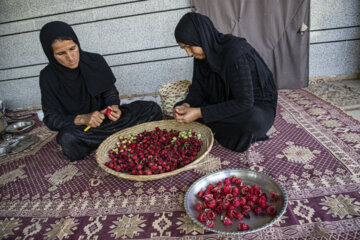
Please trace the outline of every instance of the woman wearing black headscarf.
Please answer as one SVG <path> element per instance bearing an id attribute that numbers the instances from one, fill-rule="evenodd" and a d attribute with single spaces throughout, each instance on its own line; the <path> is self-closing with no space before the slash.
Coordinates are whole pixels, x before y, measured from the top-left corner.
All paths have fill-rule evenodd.
<path id="1" fill-rule="evenodd" d="M 189 89 L 189 93 L 184 101 L 177 103 L 174 110 L 174 116 L 177 121 L 188 123 L 196 120 L 201 121 L 211 128 L 217 141 L 225 147 L 238 152 L 248 149 L 253 142 L 268 139 L 266 133 L 271 127 L 275 118 L 277 102 L 277 89 L 271 72 L 257 52 L 245 39 L 228 34 L 223 34 L 217 31 L 208 17 L 197 13 L 187 13 L 180 20 L 175 29 L 175 38 L 181 48 L 185 49 L 188 55 L 194 57 L 194 66 L 192 84 Z"/>
<path id="2" fill-rule="evenodd" d="M 52 130 L 58 131 L 57 142 L 61 145 L 64 155 L 71 161 L 83 159 L 86 154 L 97 148 L 102 141 L 113 133 L 125 128 L 142 123 L 162 119 L 161 109 L 155 102 L 138 101 L 128 104 L 120 105 L 119 94 L 114 84 L 116 80 L 109 66 L 101 55 L 82 51 L 77 36 L 71 27 L 63 22 L 56 21 L 45 24 L 40 32 L 40 40 L 44 51 L 50 63 L 40 72 L 40 80 L 41 98 L 45 125 Z M 107 107 L 111 108 L 111 113 L 105 117 L 105 111 Z M 88 131 L 84 131 L 86 126 L 92 127 Z"/>

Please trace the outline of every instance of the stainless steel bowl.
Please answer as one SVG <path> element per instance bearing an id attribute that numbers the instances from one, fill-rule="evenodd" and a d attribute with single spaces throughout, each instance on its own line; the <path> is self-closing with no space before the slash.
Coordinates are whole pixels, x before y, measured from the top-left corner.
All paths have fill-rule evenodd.
<path id="1" fill-rule="evenodd" d="M 3 141 L 0 145 L 0 156 L 3 156 L 11 154 L 16 154 L 26 149 L 32 145 L 38 142 L 40 138 L 36 136 L 32 135 L 24 135 L 20 136 L 12 137 L 7 140 Z"/>
<path id="2" fill-rule="evenodd" d="M 11 145 L 7 142 L 4 142 L 0 144 L 0 156 L 3 156 L 7 154 L 9 150 L 10 146 Z"/>
<path id="3" fill-rule="evenodd" d="M 7 155 L 10 151 L 11 153 L 12 148 L 16 146 L 21 138 L 23 138 L 23 136 L 21 136 L 17 138 L 10 138 L 4 141 L 0 144 L 0 156 L 2 156 Z"/>
<path id="4" fill-rule="evenodd" d="M 33 126 L 35 122 L 34 120 L 25 120 L 21 121 L 18 121 L 7 126 L 5 130 L 7 133 L 20 134 L 29 131 Z"/>
<path id="5" fill-rule="evenodd" d="M 186 211 L 193 221 L 201 227 L 209 231 L 230 235 L 238 235 L 252 233 L 265 229 L 277 221 L 284 213 L 287 207 L 288 199 L 286 192 L 282 185 L 275 179 L 267 174 L 246 169 L 225 169 L 207 175 L 199 179 L 193 183 L 186 193 L 184 202 Z M 250 229 L 246 231 L 238 231 L 237 226 L 240 221 L 232 219 L 233 225 L 226 226 L 222 223 L 219 215 L 216 216 L 215 220 L 215 224 L 213 228 L 210 228 L 198 221 L 198 216 L 200 212 L 195 209 L 195 204 L 200 203 L 201 202 L 196 195 L 200 190 L 205 190 L 209 184 L 215 184 L 220 181 L 223 181 L 226 177 L 230 178 L 232 176 L 242 179 L 245 184 L 253 185 L 257 184 L 268 197 L 270 192 L 274 192 L 278 195 L 278 199 L 274 202 L 270 202 L 275 208 L 277 212 L 276 216 L 256 215 L 250 212 L 250 218 L 245 218 L 241 221 L 243 222 L 249 225 Z"/>

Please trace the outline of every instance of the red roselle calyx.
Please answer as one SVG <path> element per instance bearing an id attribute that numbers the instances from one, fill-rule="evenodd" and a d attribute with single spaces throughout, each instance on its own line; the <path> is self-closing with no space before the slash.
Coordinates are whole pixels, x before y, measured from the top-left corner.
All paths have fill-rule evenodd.
<path id="1" fill-rule="evenodd" d="M 276 201 L 277 199 L 278 198 L 276 193 L 274 192 L 270 192 L 270 201 Z"/>
<path id="2" fill-rule="evenodd" d="M 260 215 L 263 211 L 264 210 L 260 207 L 256 207 L 252 210 L 254 211 L 256 215 Z"/>
<path id="3" fill-rule="evenodd" d="M 207 220 L 206 214 L 205 213 L 201 213 L 198 218 L 200 222 L 206 222 Z"/>
<path id="4" fill-rule="evenodd" d="M 212 228 L 214 225 L 214 221 L 208 220 L 206 222 L 206 226 L 210 228 Z"/>
<path id="5" fill-rule="evenodd" d="M 208 219 L 213 220 L 214 219 L 216 215 L 215 214 L 212 210 L 210 210 L 206 212 L 206 215 Z"/>
<path id="6" fill-rule="evenodd" d="M 226 178 L 223 180 L 224 184 L 230 184 L 231 182 L 229 178 Z"/>
<path id="7" fill-rule="evenodd" d="M 159 174 L 175 170 L 193 162 L 196 156 L 200 150 L 203 143 L 200 141 L 201 135 L 191 130 L 183 131 L 161 129 L 157 127 L 152 131 L 144 131 L 136 135 L 132 134 L 127 136 L 121 136 L 115 147 L 109 151 L 109 155 L 110 161 L 105 163 L 106 166 L 118 172 L 129 173 L 133 175 L 145 175 Z M 206 191 L 203 193 L 198 193 L 200 198 Z"/>
<path id="8" fill-rule="evenodd" d="M 204 191 L 199 191 L 197 194 L 198 197 L 200 198 L 204 195 Z"/>
<path id="9" fill-rule="evenodd" d="M 234 214 L 235 216 L 235 210 L 231 209 L 232 210 L 227 210 L 226 215 L 227 217 L 231 219 L 235 217 Z"/>
<path id="10" fill-rule="evenodd" d="M 248 225 L 244 223 L 240 222 L 242 223 L 239 223 L 238 228 L 239 231 L 245 231 L 250 229 Z"/>
<path id="11" fill-rule="evenodd" d="M 243 216 L 240 212 L 236 211 L 234 213 L 234 218 L 241 220 L 243 219 Z"/>
<path id="12" fill-rule="evenodd" d="M 214 209 L 216 205 L 216 201 L 214 199 L 210 199 L 205 202 L 207 207 L 211 209 Z"/>
<path id="13" fill-rule="evenodd" d="M 223 221 L 224 225 L 231 225 L 232 223 L 231 219 L 227 217 L 224 217 Z"/>
<path id="14" fill-rule="evenodd" d="M 272 206 L 268 206 L 266 210 L 267 214 L 272 216 L 275 215 L 276 215 L 276 209 Z"/>
<path id="15" fill-rule="evenodd" d="M 232 202 L 233 206 L 235 207 L 239 207 L 241 204 L 240 199 L 237 197 L 235 197 Z"/>
<path id="16" fill-rule="evenodd" d="M 269 204 L 268 201 L 276 201 L 278 197 L 275 192 L 270 192 L 268 197 L 256 184 L 252 186 L 243 183 L 241 179 L 234 176 L 230 178 L 226 178 L 222 181 L 219 181 L 215 184 L 208 184 L 205 189 L 199 191 L 196 195 L 200 202 L 195 204 L 195 209 L 200 213 L 198 217 L 199 221 L 202 222 L 209 227 L 214 227 L 216 221 L 214 219 L 219 216 L 221 221 L 224 225 L 232 225 L 234 220 L 237 222 L 239 231 L 245 231 L 251 228 L 245 223 L 239 221 L 251 217 L 250 213 L 261 216 L 273 216 L 277 214 L 275 207 Z"/>
<path id="17" fill-rule="evenodd" d="M 105 111 L 105 114 L 109 117 L 112 111 L 111 107 L 107 107 Z"/>
<path id="18" fill-rule="evenodd" d="M 203 205 L 204 206 L 202 203 L 198 203 L 195 205 L 195 209 L 198 211 L 202 210 L 203 209 L 204 209 Z"/>
<path id="19" fill-rule="evenodd" d="M 231 187 L 230 183 L 226 184 L 225 184 L 224 188 L 222 189 L 224 189 L 224 193 L 227 194 L 232 192 L 232 185 Z"/>

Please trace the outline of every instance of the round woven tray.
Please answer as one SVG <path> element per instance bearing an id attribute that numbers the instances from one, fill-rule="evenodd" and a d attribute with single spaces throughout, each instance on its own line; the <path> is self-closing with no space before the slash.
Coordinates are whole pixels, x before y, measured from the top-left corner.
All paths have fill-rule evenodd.
<path id="1" fill-rule="evenodd" d="M 212 133 L 210 128 L 200 123 L 196 122 L 189 123 L 187 124 L 183 123 L 179 123 L 174 120 L 160 120 L 162 121 L 157 121 L 140 124 L 120 131 L 115 133 L 104 140 L 98 148 L 96 152 L 96 160 L 101 168 L 107 172 L 114 175 L 125 179 L 137 181 L 148 181 L 155 180 L 175 175 L 175 174 L 195 168 L 200 161 L 209 153 L 213 145 L 214 139 L 213 133 Z M 201 134 L 200 140 L 204 143 L 194 161 L 187 165 L 181 168 L 168 172 L 159 174 L 149 175 L 133 175 L 126 173 L 118 172 L 110 168 L 105 165 L 106 162 L 110 161 L 108 154 L 111 149 L 115 148 L 116 143 L 120 136 L 127 136 L 130 134 L 137 134 L 142 132 L 145 130 L 150 131 L 155 130 L 156 126 L 162 129 L 172 129 L 180 131 L 192 129 L 194 131 Z"/>

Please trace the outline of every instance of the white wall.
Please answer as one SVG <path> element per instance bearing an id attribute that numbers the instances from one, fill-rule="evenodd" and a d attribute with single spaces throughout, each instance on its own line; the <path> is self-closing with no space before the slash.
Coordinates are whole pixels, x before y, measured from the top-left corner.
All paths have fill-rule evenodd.
<path id="1" fill-rule="evenodd" d="M 311 0 L 311 11 L 310 20 L 311 24 L 310 41 L 310 46 L 309 73 L 310 77 L 338 75 L 348 75 L 360 73 L 360 0 Z"/>
<path id="2" fill-rule="evenodd" d="M 0 97 L 6 104 L 8 108 L 18 108 L 40 106 L 40 92 L 38 84 L 39 71 L 46 65 L 47 60 L 42 50 L 39 40 L 39 31 L 44 24 L 50 21 L 57 20 L 65 21 L 73 27 L 79 38 L 83 50 L 101 53 L 108 62 L 117 78 L 116 84 L 121 95 L 151 93 L 156 91 L 159 86 L 168 82 L 183 79 L 191 80 L 192 70 L 192 60 L 186 57 L 186 53 L 178 47 L 173 36 L 174 29 L 181 16 L 190 10 L 190 0 L 150 0 L 146 1 L 134 0 L 80 0 L 76 1 L 64 0 L 0 0 Z M 310 77 L 343 74 L 360 73 L 360 0 L 313 0 L 311 4 L 310 69 Z"/>
<path id="3" fill-rule="evenodd" d="M 99 1 L 87 0 L 76 1 L 62 0 L 51 1 L 39 0 L 0 0 L 0 44 L 1 48 L 0 63 L 0 97 L 6 104 L 8 108 L 40 106 L 40 90 L 38 84 L 39 71 L 46 65 L 47 59 L 42 50 L 39 40 L 39 31 L 44 24 L 50 21 L 59 20 L 69 23 L 74 29 L 77 34 L 83 50 L 100 53 L 104 56 L 117 78 L 116 85 L 121 95 L 128 94 L 139 94 L 155 92 L 159 86 L 172 81 L 183 79 L 191 79 L 192 71 L 192 61 L 178 46 L 173 35 L 175 27 L 181 16 L 190 10 L 190 2 L 186 0 L 154 0 L 146 1 L 124 0 Z"/>

